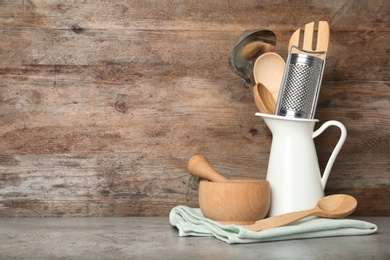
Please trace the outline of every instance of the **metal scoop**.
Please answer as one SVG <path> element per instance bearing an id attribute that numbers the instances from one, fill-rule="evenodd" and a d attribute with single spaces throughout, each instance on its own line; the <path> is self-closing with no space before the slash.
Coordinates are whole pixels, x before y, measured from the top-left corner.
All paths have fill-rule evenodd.
<path id="1" fill-rule="evenodd" d="M 252 31 L 246 32 L 239 37 L 234 44 L 229 56 L 229 65 L 232 70 L 243 79 L 245 83 L 251 87 L 255 85 L 255 81 L 253 75 L 253 70 L 254 64 L 257 58 L 261 55 L 267 52 L 273 51 L 276 44 L 276 36 L 274 32 L 267 30 L 256 30 Z"/>

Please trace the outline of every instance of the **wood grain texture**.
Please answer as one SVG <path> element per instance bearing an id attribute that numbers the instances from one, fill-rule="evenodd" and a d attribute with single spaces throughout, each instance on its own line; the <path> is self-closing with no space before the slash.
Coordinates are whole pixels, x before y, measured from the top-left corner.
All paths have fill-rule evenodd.
<path id="1" fill-rule="evenodd" d="M 167 215 L 172 207 L 181 204 L 198 207 L 197 180 L 190 177 L 186 168 L 187 160 L 194 154 L 204 154 L 216 170 L 230 178 L 265 178 L 272 136 L 261 119 L 254 116 L 257 110 L 252 93 L 228 67 L 228 55 L 233 43 L 245 30 L 270 29 L 276 33 L 278 40 L 275 51 L 286 59 L 289 38 L 296 29 L 311 21 L 329 20 L 331 32 L 329 51 L 316 117 L 322 122 L 333 119 L 344 123 L 348 131 L 347 140 L 335 163 L 326 188 L 326 194 L 345 193 L 355 196 L 359 202 L 355 215 L 390 215 L 389 111 L 390 107 L 389 77 L 390 73 L 389 47 L 390 1 L 308 1 L 305 6 L 299 1 L 206 1 L 170 1 L 166 0 L 142 1 L 0 1 L 0 216 L 146 216 Z M 315 140 L 320 164 L 323 169 L 338 138 L 337 129 L 330 129 Z"/>

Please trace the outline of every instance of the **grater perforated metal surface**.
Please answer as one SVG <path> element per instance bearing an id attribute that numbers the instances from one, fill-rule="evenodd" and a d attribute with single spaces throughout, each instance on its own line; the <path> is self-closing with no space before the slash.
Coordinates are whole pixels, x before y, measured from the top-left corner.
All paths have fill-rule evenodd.
<path id="1" fill-rule="evenodd" d="M 306 118 L 313 119 L 317 103 L 324 68 L 325 60 L 306 54 L 304 50 L 299 49 L 301 53 L 290 53 L 286 65 L 281 87 L 281 91 L 279 97 L 276 110 L 276 115 L 300 118 Z"/>

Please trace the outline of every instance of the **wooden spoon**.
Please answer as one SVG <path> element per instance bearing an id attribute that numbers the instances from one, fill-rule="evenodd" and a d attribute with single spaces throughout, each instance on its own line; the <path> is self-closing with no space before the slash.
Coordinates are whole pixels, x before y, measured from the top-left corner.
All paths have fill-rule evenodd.
<path id="1" fill-rule="evenodd" d="M 199 177 L 215 182 L 229 182 L 229 179 L 226 178 L 212 168 L 208 161 L 206 157 L 202 155 L 195 155 L 190 158 L 187 164 L 187 169 L 188 167 L 189 172 L 192 176 Z"/>
<path id="2" fill-rule="evenodd" d="M 254 86 L 253 90 L 255 101 L 256 104 L 260 112 L 268 114 L 274 114 L 276 109 L 276 101 L 272 94 L 271 93 L 263 84 L 259 83 L 258 83 Z"/>
<path id="3" fill-rule="evenodd" d="M 245 227 L 253 231 L 259 231 L 282 226 L 286 225 L 304 218 L 310 216 L 318 216 L 326 218 L 341 218 L 345 217 L 349 215 L 356 209 L 357 203 L 356 199 L 351 196 L 342 194 L 338 194 L 325 197 L 319 200 L 319 201 L 315 208 L 307 210 L 296 212 L 289 213 L 260 220 L 251 225 L 245 225 Z"/>
<path id="4" fill-rule="evenodd" d="M 276 53 L 272 52 L 267 52 L 257 58 L 256 62 L 255 62 L 253 71 L 254 75 L 255 82 L 263 84 L 266 88 L 270 91 L 276 101 L 278 98 L 279 92 L 283 76 L 285 66 L 285 62 L 281 56 Z"/>
<path id="5" fill-rule="evenodd" d="M 258 86 L 258 92 L 260 97 L 268 111 L 269 114 L 274 114 L 276 109 L 276 101 L 274 97 L 268 89 L 264 85 L 260 84 Z"/>

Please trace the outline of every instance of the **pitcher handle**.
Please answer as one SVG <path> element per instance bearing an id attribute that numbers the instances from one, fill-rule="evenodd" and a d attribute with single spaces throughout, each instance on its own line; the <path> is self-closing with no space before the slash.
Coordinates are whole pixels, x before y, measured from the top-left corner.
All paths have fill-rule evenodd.
<path id="1" fill-rule="evenodd" d="M 328 161 L 321 179 L 322 188 L 325 189 L 326 184 L 331 170 L 333 166 L 335 160 L 345 141 L 347 135 L 347 131 L 344 125 L 341 123 L 337 121 L 333 120 L 325 122 L 319 129 L 317 129 L 313 134 L 313 138 L 315 138 L 318 136 L 326 129 L 330 126 L 337 126 L 341 131 L 341 135 Z"/>

